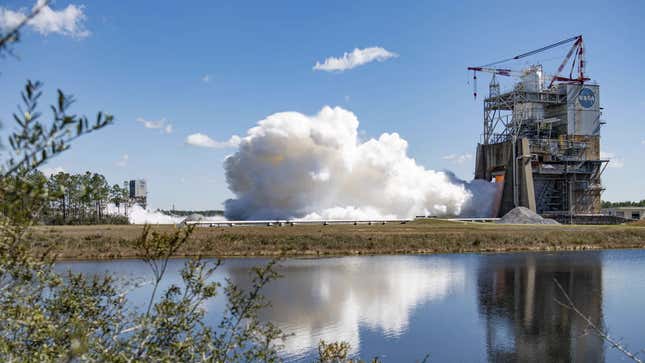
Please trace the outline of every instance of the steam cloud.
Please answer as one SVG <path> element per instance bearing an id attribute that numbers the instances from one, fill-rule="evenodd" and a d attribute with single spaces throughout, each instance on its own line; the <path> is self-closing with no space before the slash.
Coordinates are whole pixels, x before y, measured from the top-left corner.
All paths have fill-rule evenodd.
<path id="1" fill-rule="evenodd" d="M 140 206 L 135 204 L 128 209 L 128 218 L 131 224 L 174 224 L 179 223 L 185 218 L 183 217 L 173 216 L 167 215 L 158 211 L 152 211 L 145 209 Z"/>
<path id="2" fill-rule="evenodd" d="M 411 218 L 418 215 L 434 215 L 489 216 L 496 189 L 494 184 L 478 180 L 467 182 L 459 179 L 450 172 L 427 170 L 407 155 L 408 143 L 396 133 L 384 133 L 378 138 L 361 142 L 358 138 L 359 121 L 353 113 L 342 108 L 325 106 L 318 114 L 310 116 L 295 112 L 276 113 L 259 122 L 240 141 L 237 152 L 227 158 L 224 163 L 228 186 L 237 198 L 225 201 L 225 216 L 233 220 L 302 218 L 307 219 L 356 219 Z"/>
<path id="3" fill-rule="evenodd" d="M 135 204 L 127 208 L 127 210 L 123 207 L 118 208 L 113 204 L 109 204 L 106 208 L 106 214 L 117 215 L 127 215 L 128 219 L 131 224 L 174 224 L 179 223 L 184 220 L 184 217 L 175 216 L 171 216 L 158 211 L 153 211 L 145 209 L 139 205 Z"/>
<path id="4" fill-rule="evenodd" d="M 105 213 L 113 215 L 124 215 L 128 217 L 129 223 L 134 224 L 177 224 L 187 220 L 197 220 L 205 222 L 217 222 L 225 220 L 222 216 L 212 216 L 206 217 L 196 214 L 188 216 L 168 215 L 157 210 L 157 211 L 146 209 L 137 204 L 132 205 L 126 208 L 117 206 L 113 204 L 108 204 L 105 210 Z"/>

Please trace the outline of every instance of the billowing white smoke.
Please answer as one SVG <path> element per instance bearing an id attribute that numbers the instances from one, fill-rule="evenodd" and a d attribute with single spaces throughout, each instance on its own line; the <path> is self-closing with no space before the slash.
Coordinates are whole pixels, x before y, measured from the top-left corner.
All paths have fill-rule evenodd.
<path id="1" fill-rule="evenodd" d="M 131 224 L 174 224 L 179 223 L 185 218 L 178 216 L 171 216 L 158 211 L 153 211 L 145 209 L 140 206 L 135 204 L 128 209 L 128 218 Z"/>
<path id="2" fill-rule="evenodd" d="M 184 220 L 184 217 L 176 216 L 171 216 L 158 211 L 147 210 L 136 204 L 131 206 L 126 209 L 122 207 L 118 208 L 113 204 L 111 204 L 106 207 L 106 214 L 123 215 L 127 214 L 128 219 L 131 224 L 174 224 L 179 223 Z"/>
<path id="3" fill-rule="evenodd" d="M 396 133 L 384 133 L 379 138 L 361 142 L 358 138 L 359 121 L 353 113 L 339 107 L 326 106 L 317 115 L 309 116 L 294 112 L 276 113 L 259 122 L 240 142 L 238 151 L 226 159 L 224 164 L 229 187 L 236 197 L 225 202 L 226 217 L 230 219 L 280 219 L 285 218 L 328 219 L 408 218 L 418 215 L 448 215 L 487 216 L 490 212 L 495 192 L 494 185 L 484 181 L 465 182 L 455 177 L 452 173 L 427 170 L 407 155 L 407 142 Z"/>

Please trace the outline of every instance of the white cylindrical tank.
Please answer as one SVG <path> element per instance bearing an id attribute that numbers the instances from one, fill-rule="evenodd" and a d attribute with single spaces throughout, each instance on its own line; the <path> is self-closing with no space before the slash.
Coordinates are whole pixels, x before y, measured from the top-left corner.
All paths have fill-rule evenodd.
<path id="1" fill-rule="evenodd" d="M 533 65 L 523 71 L 523 74 L 520 78 L 520 82 L 517 84 L 516 89 L 520 89 L 526 92 L 541 92 L 543 89 L 544 80 L 543 75 L 543 70 L 541 65 Z M 514 119 L 519 120 L 540 120 L 544 118 L 544 109 L 543 104 L 526 102 L 526 103 L 515 104 L 513 115 Z"/>
<path id="2" fill-rule="evenodd" d="M 544 82 L 543 70 L 541 65 L 533 65 L 523 71 L 523 74 L 520 78 L 520 82 L 524 91 L 531 92 L 538 92 L 542 91 Z"/>
<path id="3" fill-rule="evenodd" d="M 528 102 L 515 105 L 513 112 L 513 117 L 517 120 L 540 120 L 544 119 L 544 108 L 542 104 L 536 103 L 532 103 Z"/>

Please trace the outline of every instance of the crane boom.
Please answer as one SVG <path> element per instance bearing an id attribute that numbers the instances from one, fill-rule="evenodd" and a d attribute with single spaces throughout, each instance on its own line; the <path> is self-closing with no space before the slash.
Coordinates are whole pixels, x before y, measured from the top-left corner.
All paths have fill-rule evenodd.
<path id="1" fill-rule="evenodd" d="M 490 73 L 498 75 L 507 76 L 516 76 L 520 75 L 520 72 L 514 71 L 510 69 L 493 68 L 487 67 L 468 67 L 468 70 L 471 70 L 477 72 L 483 72 Z"/>
<path id="2" fill-rule="evenodd" d="M 477 96 L 477 72 L 482 72 L 491 73 L 495 75 L 508 76 L 521 76 L 522 72 L 504 68 L 493 68 L 492 66 L 507 62 L 524 58 L 533 55 L 573 42 L 573 45 L 558 68 L 556 73 L 552 76 L 548 87 L 550 88 L 557 81 L 577 82 L 582 83 L 590 79 L 585 77 L 585 68 L 583 40 L 582 35 L 578 35 L 558 42 L 505 59 L 487 64 L 483 66 L 475 67 L 468 67 L 468 71 L 473 71 L 473 93 L 475 100 Z M 569 77 L 562 77 L 560 74 L 566 65 L 575 53 Z M 578 74 L 576 78 L 573 77 L 573 71 L 576 65 L 578 66 Z"/>

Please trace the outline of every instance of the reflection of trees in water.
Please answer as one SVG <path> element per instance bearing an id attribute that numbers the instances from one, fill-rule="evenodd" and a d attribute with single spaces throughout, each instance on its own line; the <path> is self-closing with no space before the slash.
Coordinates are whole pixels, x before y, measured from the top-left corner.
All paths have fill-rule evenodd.
<path id="1" fill-rule="evenodd" d="M 354 352 L 360 348 L 359 326 L 381 331 L 386 335 L 399 335 L 408 330 L 410 315 L 414 307 L 424 302 L 443 298 L 457 286 L 464 286 L 465 271 L 462 266 L 454 265 L 444 258 L 433 257 L 389 256 L 372 258 L 358 257 L 309 261 L 303 260 L 292 260 L 285 262 L 279 272 L 285 277 L 272 283 L 264 293 L 273 305 L 262 315 L 263 319 L 271 320 L 288 333 L 295 333 L 286 343 L 286 351 L 291 354 L 304 353 L 317 346 L 320 340 L 333 341 L 343 340 L 350 343 Z M 229 268 L 229 275 L 235 283 L 244 286 L 248 281 L 246 268 Z"/>
<path id="2" fill-rule="evenodd" d="M 478 275 L 478 293 L 480 313 L 486 321 L 487 352 L 489 361 L 533 361 L 538 362 L 557 361 L 603 362 L 604 358 L 603 341 L 595 335 L 586 331 L 587 324 L 571 311 L 555 302 L 556 298 L 562 300 L 563 296 L 554 283 L 553 278 L 558 280 L 581 311 L 600 327 L 602 323 L 602 274 L 601 257 L 599 253 L 589 253 L 579 254 L 561 253 L 556 255 L 537 254 L 488 256 L 481 259 Z"/>

